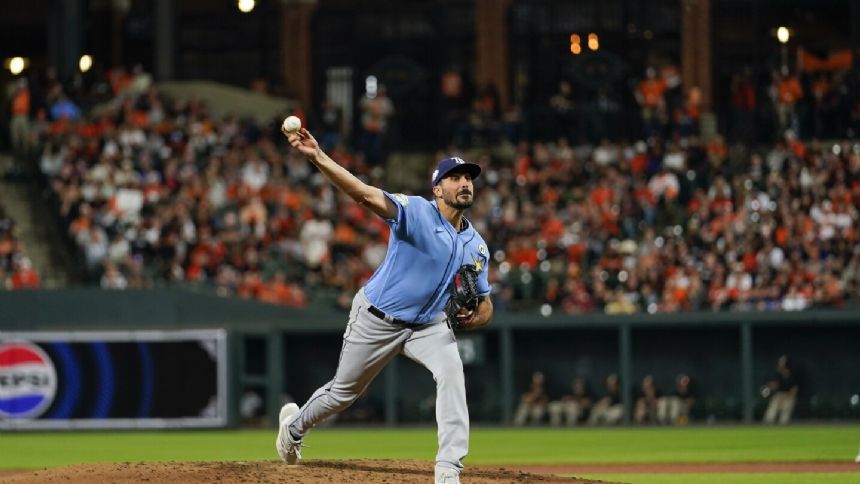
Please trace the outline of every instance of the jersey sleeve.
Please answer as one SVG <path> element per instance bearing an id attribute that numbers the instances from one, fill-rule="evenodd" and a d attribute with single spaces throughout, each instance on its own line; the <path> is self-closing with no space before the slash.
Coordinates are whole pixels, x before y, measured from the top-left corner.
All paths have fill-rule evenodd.
<path id="1" fill-rule="evenodd" d="M 383 190 L 384 195 L 396 205 L 397 209 L 397 215 L 393 218 L 383 220 L 391 227 L 393 232 L 400 238 L 405 238 L 417 228 L 421 223 L 421 218 L 422 202 L 427 203 L 427 201 L 421 197 L 413 196 L 409 196 L 402 194 L 392 194 Z"/>
<path id="2" fill-rule="evenodd" d="M 489 295 L 491 291 L 491 287 L 489 283 L 488 278 L 489 266 L 488 268 L 489 260 L 485 266 L 483 270 L 478 274 L 477 284 L 477 288 L 479 296 L 483 297 Z"/>
<path id="3" fill-rule="evenodd" d="M 490 262 L 489 251 L 487 248 L 486 243 L 483 239 L 479 239 L 478 252 L 474 259 L 476 264 L 480 264 L 480 270 L 478 274 L 477 285 L 477 289 L 479 296 L 484 297 L 489 295 L 491 291 L 491 286 L 489 283 L 489 268 Z"/>
<path id="4" fill-rule="evenodd" d="M 408 206 L 408 198 L 400 194 L 392 194 L 383 190 L 383 194 L 397 206 L 397 215 L 393 218 L 384 218 L 385 222 L 390 226 L 394 228 L 400 225 L 404 222 L 403 218 L 405 217 L 404 208 L 404 201 Z"/>

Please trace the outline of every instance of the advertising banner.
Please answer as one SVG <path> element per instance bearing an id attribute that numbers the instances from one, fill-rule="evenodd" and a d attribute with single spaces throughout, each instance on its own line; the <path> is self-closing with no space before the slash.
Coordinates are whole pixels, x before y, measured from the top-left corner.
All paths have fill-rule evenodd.
<path id="1" fill-rule="evenodd" d="M 226 426 L 227 369 L 226 332 L 222 330 L 191 330 L 181 331 L 21 332 L 0 332 L 0 429 L 146 428 L 215 427 Z"/>

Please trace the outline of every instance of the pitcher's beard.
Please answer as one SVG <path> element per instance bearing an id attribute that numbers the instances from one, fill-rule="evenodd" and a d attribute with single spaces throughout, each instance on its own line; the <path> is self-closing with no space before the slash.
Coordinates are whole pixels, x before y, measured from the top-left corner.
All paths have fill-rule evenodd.
<path id="1" fill-rule="evenodd" d="M 456 196 L 451 199 L 445 199 L 446 204 L 458 210 L 464 210 L 470 208 L 473 204 L 474 200 L 472 196 L 468 196 L 466 201 L 460 201 L 458 196 Z"/>

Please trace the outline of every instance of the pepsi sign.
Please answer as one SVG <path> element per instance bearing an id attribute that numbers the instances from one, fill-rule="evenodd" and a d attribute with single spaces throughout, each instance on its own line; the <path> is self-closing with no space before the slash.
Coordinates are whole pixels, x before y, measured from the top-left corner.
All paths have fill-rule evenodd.
<path id="1" fill-rule="evenodd" d="M 25 341 L 17 341 L 0 344 L 0 418 L 5 419 L 17 418 L 26 419 L 38 417 L 50 406 L 54 399 L 57 389 L 57 379 L 55 367 L 48 355 L 37 346 Z"/>
<path id="2" fill-rule="evenodd" d="M 220 427 L 227 424 L 228 384 L 226 330 L 202 330 L 166 331 L 0 332 L 0 436 L 7 430 L 39 429 Z"/>

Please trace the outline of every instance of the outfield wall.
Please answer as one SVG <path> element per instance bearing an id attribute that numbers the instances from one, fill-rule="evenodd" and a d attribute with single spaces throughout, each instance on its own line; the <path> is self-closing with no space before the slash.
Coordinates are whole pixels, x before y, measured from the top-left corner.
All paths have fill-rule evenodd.
<path id="1" fill-rule="evenodd" d="M 617 371 L 622 379 L 628 418 L 639 380 L 646 374 L 653 374 L 661 391 L 669 391 L 676 373 L 685 372 L 692 376 L 698 398 L 694 417 L 722 421 L 752 421 L 760 417 L 765 404 L 757 389 L 773 375 L 776 358 L 786 352 L 795 361 L 801 382 L 801 395 L 797 418 L 843 419 L 860 417 L 860 401 L 851 405 L 851 397 L 860 393 L 860 312 L 831 310 L 796 313 L 711 313 L 611 316 L 600 314 L 578 316 L 523 314 L 499 314 L 488 328 L 458 336 L 465 364 L 472 419 L 484 423 L 508 422 L 533 370 L 545 372 L 550 396 L 561 396 L 574 376 L 584 376 L 599 395 L 605 375 Z M 205 291 L 166 288 L 153 290 L 110 292 L 92 289 L 0 293 L 0 337 L 13 331 L 54 331 L 225 328 L 228 332 L 228 422 L 238 422 L 237 398 L 244 388 L 252 388 L 265 395 L 267 415 L 273 415 L 285 393 L 302 402 L 315 388 L 331 378 L 336 365 L 346 314 L 335 310 L 300 310 L 235 299 L 218 298 Z M 369 415 L 387 423 L 432 421 L 433 380 L 424 369 L 405 359 L 398 359 L 383 372 L 354 411 L 356 418 Z"/>

